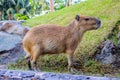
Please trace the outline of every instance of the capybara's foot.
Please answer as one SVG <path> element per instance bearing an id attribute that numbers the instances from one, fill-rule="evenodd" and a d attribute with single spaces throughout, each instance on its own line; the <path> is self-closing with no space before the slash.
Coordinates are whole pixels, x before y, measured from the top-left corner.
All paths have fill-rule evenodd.
<path id="1" fill-rule="evenodd" d="M 68 69 L 70 73 L 75 74 L 79 71 L 73 67 L 75 66 L 68 66 Z"/>
<path id="2" fill-rule="evenodd" d="M 34 68 L 34 70 L 32 71 L 41 72 L 42 70 L 38 68 Z"/>
<path id="3" fill-rule="evenodd" d="M 78 70 L 74 68 L 70 68 L 69 70 L 71 74 L 77 74 L 78 72 Z"/>

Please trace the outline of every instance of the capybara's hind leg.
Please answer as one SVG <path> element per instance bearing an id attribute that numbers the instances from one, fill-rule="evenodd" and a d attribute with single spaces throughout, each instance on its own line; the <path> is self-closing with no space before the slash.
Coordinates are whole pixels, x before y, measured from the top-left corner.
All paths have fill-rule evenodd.
<path id="1" fill-rule="evenodd" d="M 26 61 L 28 65 L 29 70 L 33 70 L 31 66 L 31 64 L 30 57 L 26 57 Z"/>
<path id="2" fill-rule="evenodd" d="M 31 66 L 31 60 L 32 56 L 30 55 L 32 55 L 30 51 L 25 47 L 24 46 L 25 53 L 26 51 L 26 56 L 25 57 L 29 70 L 33 70 Z"/>
<path id="3" fill-rule="evenodd" d="M 34 46 L 32 49 L 33 54 L 32 55 L 31 64 L 34 71 L 39 71 L 41 70 L 37 68 L 37 60 L 39 57 L 41 53 L 40 46 Z"/>

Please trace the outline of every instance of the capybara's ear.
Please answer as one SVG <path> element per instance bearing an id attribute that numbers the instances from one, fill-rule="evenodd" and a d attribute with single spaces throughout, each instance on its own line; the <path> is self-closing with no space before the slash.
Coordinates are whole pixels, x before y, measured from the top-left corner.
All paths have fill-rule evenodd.
<path id="1" fill-rule="evenodd" d="M 80 20 L 80 15 L 76 15 L 75 19 L 78 21 Z"/>

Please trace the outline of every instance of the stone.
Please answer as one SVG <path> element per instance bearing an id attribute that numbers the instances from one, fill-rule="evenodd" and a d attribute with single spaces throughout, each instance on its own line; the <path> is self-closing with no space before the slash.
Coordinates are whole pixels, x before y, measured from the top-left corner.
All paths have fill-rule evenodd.
<path id="1" fill-rule="evenodd" d="M 14 48 L 18 43 L 21 43 L 22 39 L 20 36 L 15 35 L 11 35 L 7 33 L 4 32 L 0 32 L 0 45 L 1 43 L 0 48 L 0 52 L 10 50 Z"/>
<path id="2" fill-rule="evenodd" d="M 10 34 L 15 34 L 23 36 L 25 35 L 26 31 L 27 31 L 31 28 L 24 26 L 24 27 L 20 24 L 23 22 L 19 21 L 16 21 L 12 20 L 10 21 L 2 21 L 0 27 L 0 31 L 2 31 L 6 32 Z"/>
<path id="3" fill-rule="evenodd" d="M 109 64 L 113 63 L 116 59 L 116 57 L 113 53 L 112 55 L 112 50 L 114 47 L 114 46 L 113 42 L 112 42 L 108 40 L 104 42 L 104 46 L 99 54 L 96 55 L 96 59 L 100 61 L 104 64 Z"/>
<path id="4" fill-rule="evenodd" d="M 120 44 L 117 44 L 113 49 L 112 55 L 113 54 L 114 54 L 116 58 L 115 59 L 115 60 L 112 64 L 113 67 L 115 67 L 119 68 L 120 71 Z"/>
<path id="5" fill-rule="evenodd" d="M 20 77 L 13 77 L 14 80 L 24 80 Z"/>
<path id="6" fill-rule="evenodd" d="M 3 77 L 4 75 L 7 71 L 8 70 L 0 70 L 0 77 Z"/>
<path id="7" fill-rule="evenodd" d="M 11 77 L 10 77 L 8 78 L 6 79 L 8 80 L 15 80 Z"/>
<path id="8" fill-rule="evenodd" d="M 5 65 L 6 64 L 14 63 L 17 62 L 20 58 L 22 58 L 22 56 L 24 56 L 25 54 L 24 50 L 24 51 L 21 43 L 16 44 L 12 42 L 7 45 L 11 45 L 11 47 L 9 46 L 9 48 L 10 50 L 7 50 L 7 47 L 6 48 L 4 47 L 4 48 L 0 48 L 3 49 L 3 51 L 2 52 L 0 52 L 0 56 L 2 56 L 0 57 L 0 64 L 4 64 Z M 5 46 L 5 44 L 2 44 L 3 46 Z M 7 51 L 6 53 L 5 51 Z M 0 45 L 1 46 L 1 45 Z M 11 49 L 10 49 L 11 48 Z M 6 49 L 6 50 L 5 49 Z M 4 50 L 5 50 L 5 51 Z"/>
<path id="9" fill-rule="evenodd" d="M 24 25 L 24 27 L 20 24 L 24 21 L 17 21 L 11 20 L 9 21 L 0 21 L 0 65 L 2 65 L 14 63 L 18 61 L 18 60 L 24 56 L 25 56 L 25 53 L 22 46 L 22 40 L 24 36 L 30 29 L 29 27 L 25 27 Z"/>
<path id="10" fill-rule="evenodd" d="M 89 76 L 83 75 L 75 75 L 69 74 L 59 73 L 45 72 L 40 72 L 28 71 L 14 70 L 10 70 L 6 71 L 4 75 L 3 77 L 2 75 L 0 78 L 1 79 L 5 80 L 3 79 L 11 80 L 120 80 L 120 78 L 116 78 L 102 77 Z M 0 72 L 3 72 L 4 72 L 4 70 L 0 70 Z M 16 75 L 13 75 L 14 74 Z M 0 74 L 1 75 L 1 73 Z"/>
<path id="11" fill-rule="evenodd" d="M 109 64 L 111 67 L 118 68 L 119 71 L 120 65 L 120 45 L 118 41 L 118 44 L 115 45 L 112 41 L 108 40 L 107 40 L 103 42 L 99 45 L 95 55 L 95 59 L 101 62 L 101 63 L 107 65 L 105 64 Z"/>
<path id="12" fill-rule="evenodd" d="M 0 80 L 4 80 L 4 78 L 0 77 Z"/>
<path id="13" fill-rule="evenodd" d="M 6 65 L 0 65 L 0 69 L 8 69 L 8 66 Z"/>
<path id="14" fill-rule="evenodd" d="M 9 77 L 13 76 L 11 77 L 18 76 L 19 75 L 19 71 L 18 73 L 17 71 L 15 72 L 8 70 L 4 75 Z"/>
<path id="15" fill-rule="evenodd" d="M 44 80 L 46 79 L 42 79 L 40 76 L 36 75 L 31 79 L 34 80 Z"/>
<path id="16" fill-rule="evenodd" d="M 19 75 L 19 77 L 26 78 L 30 78 L 34 77 L 35 73 L 31 72 L 26 72 L 28 73 L 24 72 L 21 72 Z"/>

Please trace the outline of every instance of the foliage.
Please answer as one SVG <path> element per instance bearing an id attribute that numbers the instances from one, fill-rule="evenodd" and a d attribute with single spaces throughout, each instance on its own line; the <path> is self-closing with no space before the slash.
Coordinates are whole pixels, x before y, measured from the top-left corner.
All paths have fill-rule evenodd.
<path id="1" fill-rule="evenodd" d="M 10 19 L 14 19 L 14 17 L 13 17 L 15 13 L 20 13 L 22 15 L 28 15 L 29 13 L 30 8 L 29 1 L 30 0 L 1 0 L 0 3 L 0 14 L 1 12 L 0 20 Z"/>
<path id="2" fill-rule="evenodd" d="M 36 15 L 40 15 L 40 12 L 44 10 L 48 10 L 49 9 L 49 5 L 48 7 L 49 3 L 45 0 L 1 0 L 0 3 L 0 12 L 1 16 L 0 14 L 0 20 L 12 19 L 16 19 L 17 18 L 14 18 L 14 16 L 17 12 L 18 13 L 25 16 L 30 16 L 27 18 L 27 17 L 24 19 L 28 19 L 30 17 L 32 17 Z M 23 19 L 25 18 L 21 18 Z"/>
<path id="3" fill-rule="evenodd" d="M 55 3 L 55 8 L 54 6 L 55 10 L 59 10 L 65 7 L 66 0 L 55 0 L 54 5 Z"/>
<path id="4" fill-rule="evenodd" d="M 22 15 L 29 16 L 29 18 L 35 17 L 37 15 L 41 15 L 48 12 L 50 8 L 50 4 L 49 0 L 0 0 L 0 20 L 13 19 L 17 19 L 15 18 L 14 18 L 14 14 L 18 13 Z M 54 3 L 55 4 L 54 9 L 57 10 L 64 8 L 65 6 L 68 1 L 69 0 L 55 0 Z M 27 19 L 26 17 L 25 19 Z"/>
<path id="5" fill-rule="evenodd" d="M 15 21 L 16 20 L 26 20 L 30 18 L 26 15 L 20 14 L 21 13 L 18 13 L 14 14 Z"/>
<path id="6" fill-rule="evenodd" d="M 47 10 L 49 10 L 49 2 L 46 0 L 30 0 L 30 7 L 31 5 L 30 13 L 31 15 L 29 16 L 34 17 L 35 15 L 39 15 L 42 14 L 42 11 Z"/>

